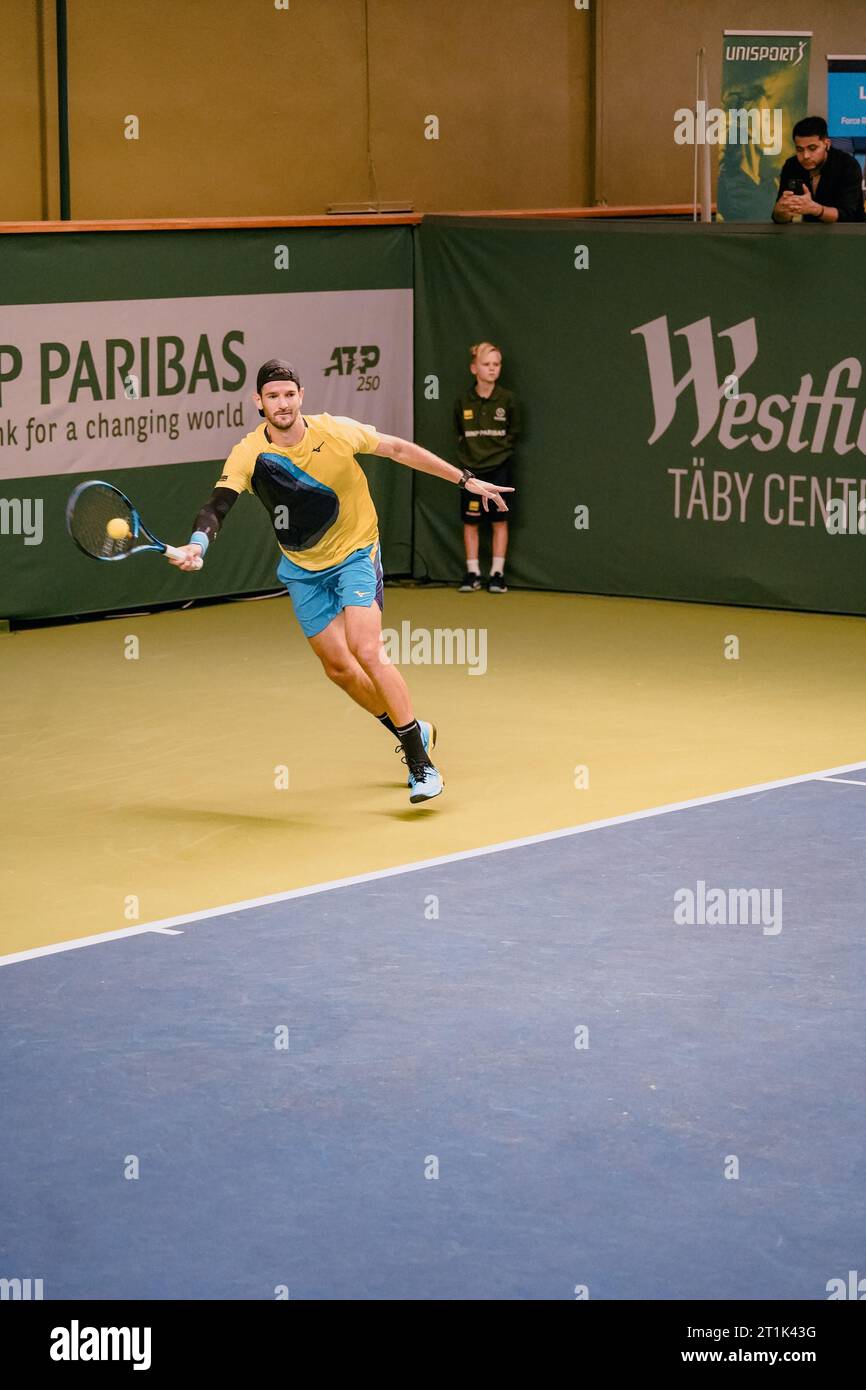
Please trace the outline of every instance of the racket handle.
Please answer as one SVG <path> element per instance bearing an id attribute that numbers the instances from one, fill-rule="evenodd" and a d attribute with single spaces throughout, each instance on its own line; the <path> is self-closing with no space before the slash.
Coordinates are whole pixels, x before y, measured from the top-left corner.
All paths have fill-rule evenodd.
<path id="1" fill-rule="evenodd" d="M 186 553 L 170 545 L 166 544 L 164 548 L 164 553 L 170 558 L 183 560 L 189 558 Z M 203 565 L 203 561 L 201 556 L 193 558 L 192 569 L 201 569 Z"/>

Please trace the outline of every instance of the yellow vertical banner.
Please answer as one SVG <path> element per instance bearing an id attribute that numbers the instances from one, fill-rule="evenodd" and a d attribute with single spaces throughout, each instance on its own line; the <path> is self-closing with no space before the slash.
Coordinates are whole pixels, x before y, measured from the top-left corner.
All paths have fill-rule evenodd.
<path id="1" fill-rule="evenodd" d="M 719 145 L 719 172 L 717 196 L 718 220 L 763 222 L 769 218 L 775 201 L 778 177 L 786 158 L 793 152 L 792 126 L 807 113 L 811 31 L 724 31 L 721 105 L 724 118 L 717 123 L 716 141 Z"/>

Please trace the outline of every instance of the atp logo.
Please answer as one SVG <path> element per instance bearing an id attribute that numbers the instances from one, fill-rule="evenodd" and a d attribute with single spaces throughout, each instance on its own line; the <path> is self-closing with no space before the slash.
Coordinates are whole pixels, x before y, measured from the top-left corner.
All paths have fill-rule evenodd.
<path id="1" fill-rule="evenodd" d="M 329 361 L 330 365 L 325 368 L 323 373 L 326 377 L 334 373 L 341 375 L 350 375 L 357 370 L 363 376 L 380 362 L 381 352 L 379 345 L 367 345 L 359 346 L 351 345 L 334 347 Z"/>

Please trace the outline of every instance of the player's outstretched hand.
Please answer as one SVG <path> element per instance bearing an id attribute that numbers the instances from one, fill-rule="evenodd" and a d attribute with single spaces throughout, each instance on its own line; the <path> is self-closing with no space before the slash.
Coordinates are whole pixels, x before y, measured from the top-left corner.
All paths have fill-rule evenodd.
<path id="1" fill-rule="evenodd" d="M 184 571 L 191 571 L 201 568 L 202 547 L 196 543 L 191 543 L 181 547 L 176 547 L 177 558 L 171 555 L 167 556 L 170 563 Z"/>
<path id="2" fill-rule="evenodd" d="M 504 487 L 484 482 L 481 478 L 475 477 L 466 481 L 465 487 L 466 491 L 478 494 L 482 498 L 484 510 L 489 511 L 489 502 L 493 501 L 497 510 L 501 512 L 507 512 L 508 508 L 502 494 L 514 491 L 513 487 L 508 486 Z"/>

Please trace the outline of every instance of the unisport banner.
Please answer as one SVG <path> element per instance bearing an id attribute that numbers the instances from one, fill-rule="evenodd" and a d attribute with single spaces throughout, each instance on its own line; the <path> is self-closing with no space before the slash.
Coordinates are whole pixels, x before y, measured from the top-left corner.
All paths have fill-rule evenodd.
<path id="1" fill-rule="evenodd" d="M 792 126 L 807 113 L 811 31 L 724 31 L 721 103 L 724 121 L 723 139 L 719 139 L 719 171 L 717 200 L 718 220 L 760 222 L 770 218 L 777 193 L 778 177 L 785 160 L 793 153 Z"/>

